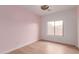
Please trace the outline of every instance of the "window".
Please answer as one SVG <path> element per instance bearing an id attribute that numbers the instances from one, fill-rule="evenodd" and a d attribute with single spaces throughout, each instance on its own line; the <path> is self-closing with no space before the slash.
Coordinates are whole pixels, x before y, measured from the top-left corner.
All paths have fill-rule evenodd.
<path id="1" fill-rule="evenodd" d="M 59 36 L 63 36 L 63 21 L 61 20 L 59 21 L 49 21 L 48 24 L 48 35 L 52 35 Z"/>
<path id="2" fill-rule="evenodd" d="M 50 22 L 48 22 L 48 35 L 54 35 L 54 21 Z"/>
<path id="3" fill-rule="evenodd" d="M 63 34 L 63 21 L 55 21 L 55 35 L 58 36 L 62 36 Z"/>

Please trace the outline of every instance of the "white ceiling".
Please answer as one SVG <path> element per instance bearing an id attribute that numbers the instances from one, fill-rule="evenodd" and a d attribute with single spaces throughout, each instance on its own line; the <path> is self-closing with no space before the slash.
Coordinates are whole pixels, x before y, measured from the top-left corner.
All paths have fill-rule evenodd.
<path id="1" fill-rule="evenodd" d="M 77 7 L 76 6 L 72 5 L 50 5 L 50 6 L 49 10 L 44 11 L 42 10 L 41 10 L 40 6 L 42 5 L 24 5 L 26 6 L 22 6 L 30 10 L 39 15 L 43 15 L 52 13 L 65 10 L 73 8 Z"/>

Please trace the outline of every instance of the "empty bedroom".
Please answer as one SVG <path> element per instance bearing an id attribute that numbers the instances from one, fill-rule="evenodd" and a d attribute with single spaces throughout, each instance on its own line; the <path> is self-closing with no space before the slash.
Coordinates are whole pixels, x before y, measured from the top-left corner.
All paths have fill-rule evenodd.
<path id="1" fill-rule="evenodd" d="M 0 54 L 79 54 L 79 6 L 77 5 L 0 5 Z"/>

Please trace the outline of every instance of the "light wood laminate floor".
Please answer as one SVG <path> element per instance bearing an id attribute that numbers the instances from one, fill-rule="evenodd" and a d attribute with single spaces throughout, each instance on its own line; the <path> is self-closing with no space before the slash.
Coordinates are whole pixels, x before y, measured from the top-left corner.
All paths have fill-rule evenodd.
<path id="1" fill-rule="evenodd" d="M 11 52 L 8 54 L 78 54 L 79 52 L 79 50 L 77 48 L 70 46 L 59 44 L 45 41 L 38 41 L 32 44 L 21 48 Z"/>

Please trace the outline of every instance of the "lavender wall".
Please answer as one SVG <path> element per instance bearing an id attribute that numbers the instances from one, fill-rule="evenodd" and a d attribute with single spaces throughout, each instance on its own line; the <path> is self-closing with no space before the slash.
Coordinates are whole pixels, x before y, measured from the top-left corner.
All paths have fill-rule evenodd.
<path id="1" fill-rule="evenodd" d="M 38 40 L 39 38 L 38 39 L 39 35 L 39 21 L 40 17 L 29 11 L 21 6 L 0 6 L 0 53 L 5 53 L 9 51 L 11 51 L 15 49 L 23 46 L 26 45 L 30 44 Z"/>
<path id="2" fill-rule="evenodd" d="M 41 39 L 48 40 L 52 41 L 59 42 L 72 45 L 77 45 L 77 23 L 76 12 L 76 8 L 71 8 L 73 9 L 70 9 L 58 12 L 49 14 L 48 15 L 44 15 L 42 18 L 43 22 L 42 20 L 41 31 Z M 64 24 L 64 28 L 63 29 L 64 35 L 62 36 L 57 36 L 47 35 L 47 29 L 48 31 L 47 26 L 47 22 L 49 21 L 53 21 L 54 20 L 58 20 L 56 21 L 61 20 L 63 20 Z"/>
<path id="3" fill-rule="evenodd" d="M 77 34 L 78 42 L 77 40 L 78 44 L 77 46 L 79 49 L 79 5 L 77 8 Z"/>

